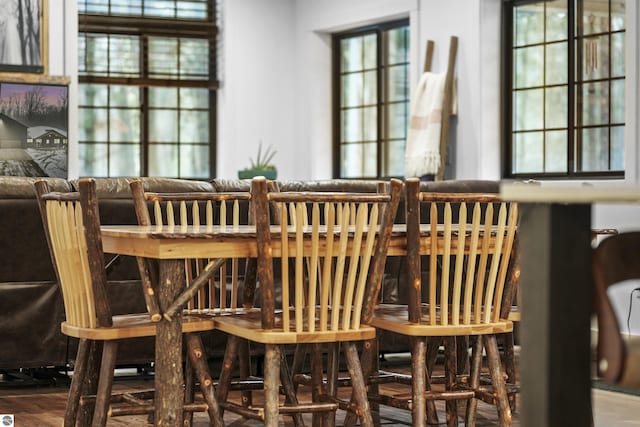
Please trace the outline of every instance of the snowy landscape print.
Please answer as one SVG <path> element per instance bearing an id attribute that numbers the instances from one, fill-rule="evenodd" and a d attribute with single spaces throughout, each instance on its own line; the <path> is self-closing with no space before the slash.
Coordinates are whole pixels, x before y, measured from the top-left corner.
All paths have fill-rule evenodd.
<path id="1" fill-rule="evenodd" d="M 27 176 L 45 176 L 67 178 L 68 150 L 67 120 L 68 108 L 68 87 L 61 85 L 27 84 L 0 83 L 0 175 Z"/>

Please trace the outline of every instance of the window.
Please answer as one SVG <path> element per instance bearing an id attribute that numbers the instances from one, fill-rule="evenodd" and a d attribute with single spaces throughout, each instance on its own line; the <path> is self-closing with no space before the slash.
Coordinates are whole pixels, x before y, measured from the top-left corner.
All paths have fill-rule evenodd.
<path id="1" fill-rule="evenodd" d="M 624 177 L 625 41 L 625 0 L 580 0 L 528 1 L 511 0 L 505 2 L 505 32 L 507 36 L 505 74 L 507 83 L 504 100 L 505 106 L 506 176 L 541 178 L 547 177 L 560 178 Z"/>
<path id="2" fill-rule="evenodd" d="M 334 176 L 342 178 L 370 178 L 403 176 L 405 143 L 409 110 L 409 20 L 402 20 L 334 35 Z"/>
<path id="3" fill-rule="evenodd" d="M 129 0 L 80 0 L 79 5 L 79 152 L 81 176 L 161 176 L 185 178 L 205 178 L 214 176 L 216 85 L 215 47 L 216 43 L 215 0 Z"/>

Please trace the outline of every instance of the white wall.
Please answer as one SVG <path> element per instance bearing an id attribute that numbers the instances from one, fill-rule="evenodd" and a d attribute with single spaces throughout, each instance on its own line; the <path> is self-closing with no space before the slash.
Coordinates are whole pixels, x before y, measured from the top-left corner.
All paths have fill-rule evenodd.
<path id="1" fill-rule="evenodd" d="M 233 178 L 237 176 L 237 170 L 249 165 L 249 157 L 255 158 L 260 140 L 264 147 L 271 145 L 278 151 L 274 160 L 279 170 L 279 178 L 294 178 L 292 166 L 298 161 L 295 156 L 296 143 L 293 136 L 293 123 L 295 119 L 294 82 L 295 78 L 294 55 L 296 41 L 294 31 L 294 0 L 222 0 L 222 54 L 220 60 L 220 79 L 222 84 L 218 101 L 218 177 Z"/>

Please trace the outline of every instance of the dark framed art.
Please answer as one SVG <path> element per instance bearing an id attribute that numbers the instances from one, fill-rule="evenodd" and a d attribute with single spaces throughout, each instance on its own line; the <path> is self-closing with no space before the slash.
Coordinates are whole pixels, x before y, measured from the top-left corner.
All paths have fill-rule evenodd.
<path id="1" fill-rule="evenodd" d="M 46 50 L 47 40 L 46 11 L 46 0 L 0 0 L 0 52 L 0 72 L 19 73 L 46 73 Z"/>
<path id="2" fill-rule="evenodd" d="M 68 172 L 68 86 L 51 84 L 7 83 L 0 83 L 0 175 L 25 176 L 45 176 L 67 178 Z"/>

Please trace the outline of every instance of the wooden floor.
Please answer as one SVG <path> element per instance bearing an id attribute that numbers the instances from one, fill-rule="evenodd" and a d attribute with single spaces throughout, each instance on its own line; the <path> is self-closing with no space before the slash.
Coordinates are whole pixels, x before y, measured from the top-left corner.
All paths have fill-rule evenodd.
<path id="1" fill-rule="evenodd" d="M 0 383 L 0 414 L 14 414 L 16 426 L 60 426 L 62 423 L 67 394 L 67 380 L 61 376 L 54 385 L 15 385 L 4 381 Z M 636 396 L 608 391 L 593 389 L 593 395 L 596 427 L 621 427 L 640 426 L 640 396 Z M 406 411 L 382 407 L 381 412 L 381 421 L 383 426 L 401 426 L 410 425 L 410 414 Z M 152 380 L 137 376 L 126 375 L 116 380 L 114 388 L 118 390 L 152 388 Z M 495 408 L 480 402 L 478 406 L 478 427 L 498 425 Z M 109 419 L 108 426 L 134 426 L 147 424 L 147 416 L 130 416 Z M 261 422 L 244 420 L 228 412 L 225 416 L 225 425 L 238 427 L 261 426 Z M 202 413 L 197 413 L 194 419 L 194 426 L 208 426 L 208 417 Z M 519 415 L 517 411 L 514 415 L 514 426 L 520 426 Z M 283 417 L 281 425 L 292 425 L 289 419 Z M 439 404 L 440 419 L 444 420 L 443 406 Z M 340 425 L 344 414 L 338 412 L 338 425 Z M 302 399 L 308 398 L 308 393 L 303 390 Z M 461 408 L 462 414 L 465 408 Z"/>

